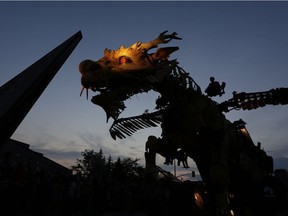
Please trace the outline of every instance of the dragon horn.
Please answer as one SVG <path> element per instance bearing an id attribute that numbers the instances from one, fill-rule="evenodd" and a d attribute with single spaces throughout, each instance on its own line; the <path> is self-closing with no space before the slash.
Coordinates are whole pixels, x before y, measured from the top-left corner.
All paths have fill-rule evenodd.
<path id="1" fill-rule="evenodd" d="M 143 43 L 137 43 L 136 42 L 137 46 L 141 46 L 141 49 L 149 51 L 150 49 L 158 47 L 159 44 L 165 44 L 169 42 L 173 39 L 178 40 L 182 40 L 182 38 L 178 37 L 176 32 L 174 32 L 171 34 L 165 34 L 169 31 L 165 31 L 161 33 L 160 33 L 158 37 L 155 39 L 149 42 Z"/>

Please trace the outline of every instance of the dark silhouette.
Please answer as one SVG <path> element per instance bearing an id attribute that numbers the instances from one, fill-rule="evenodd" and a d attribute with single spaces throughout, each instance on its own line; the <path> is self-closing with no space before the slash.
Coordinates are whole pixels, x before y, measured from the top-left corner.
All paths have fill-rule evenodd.
<path id="1" fill-rule="evenodd" d="M 188 160 L 188 157 L 185 151 L 182 150 L 184 149 L 179 149 L 177 152 L 177 161 L 178 159 L 177 165 L 180 166 L 181 161 L 182 163 L 184 168 L 189 168 L 187 158 Z"/>
<path id="2" fill-rule="evenodd" d="M 219 95 L 220 96 L 221 96 L 225 93 L 224 89 L 226 85 L 225 81 L 224 83 L 223 81 L 221 85 L 220 84 L 217 80 L 216 82 L 214 77 L 210 77 L 210 83 L 207 88 L 206 87 L 205 93 L 207 93 L 207 95 L 211 97 Z"/>
<path id="3" fill-rule="evenodd" d="M 1 106 L 0 113 L 0 129 L 1 133 L 0 140 L 0 147 L 4 142 L 10 138 L 25 117 L 36 102 L 47 86 L 65 62 L 82 38 L 82 33 L 79 31 L 34 63 L 29 67 L 10 80 L 0 87 Z"/>
<path id="4" fill-rule="evenodd" d="M 180 40 L 176 32 L 169 34 L 164 30 L 157 38 L 145 43 L 137 42 L 129 47 L 122 46 L 117 50 L 105 49 L 104 55 L 97 60 L 85 60 L 80 62 L 79 67 L 81 78 L 82 91 L 93 90 L 96 94 L 92 97 L 91 102 L 103 108 L 106 114 L 106 123 L 111 117 L 114 121 L 109 131 L 112 138 L 123 139 L 141 129 L 161 125 L 162 130 L 161 137 L 157 137 L 149 136 L 146 143 L 154 152 L 145 152 L 145 159 L 149 159 L 147 168 L 151 169 L 150 173 L 154 172 L 155 178 L 159 178 L 159 170 L 154 163 L 155 152 L 166 158 L 165 164 L 171 164 L 171 159 L 176 157 L 177 149 L 181 148 L 196 164 L 202 179 L 205 183 L 208 196 L 211 215 L 232 215 L 233 208 L 230 204 L 236 195 L 230 190 L 238 184 L 241 175 L 248 176 L 242 168 L 244 164 L 240 164 L 239 159 L 245 155 L 247 149 L 251 150 L 256 146 L 245 127 L 239 124 L 235 124 L 227 119 L 223 112 L 227 112 L 233 109 L 248 109 L 261 107 L 267 104 L 288 104 L 287 95 L 288 88 L 284 88 L 266 92 L 233 94 L 233 98 L 220 104 L 210 98 L 224 95 L 225 81 L 220 85 L 214 78 L 210 77 L 211 82 L 206 90 L 207 95 L 202 93 L 200 86 L 196 83 L 189 73 L 179 66 L 179 62 L 175 59 L 169 59 L 170 55 L 179 47 L 157 47 L 163 44 L 167 44 L 172 40 Z M 161 94 L 156 101 L 156 111 L 126 118 L 119 118 L 126 107 L 124 102 L 133 95 L 150 91 Z M 272 158 L 263 153 L 260 157 L 247 163 L 250 166 L 257 163 L 269 164 Z M 266 174 L 259 177 L 263 179 L 266 175 L 271 175 L 271 166 L 262 166 L 257 169 Z M 244 101 L 238 97 L 235 101 L 237 96 L 243 97 Z M 157 48 L 156 53 L 151 50 Z M 258 153 L 262 150 L 257 148 Z M 108 75 L 103 78 L 103 74 Z M 255 173 L 250 173 L 253 177 Z M 161 53 L 161 57 L 157 54 Z"/>
<path id="5" fill-rule="evenodd" d="M 1 171 L 0 188 L 1 213 L 7 212 L 11 215 L 45 215 L 49 216 L 60 215 L 68 216 L 75 215 L 87 216 L 119 213 L 128 214 L 160 215 L 165 214 L 187 214 L 197 216 L 208 216 L 205 211 L 206 206 L 209 201 L 206 195 L 205 185 L 200 181 L 185 181 L 181 182 L 169 177 L 164 177 L 160 179 L 156 179 L 146 173 L 145 169 L 137 163 L 138 159 L 126 158 L 119 158 L 115 161 L 110 157 L 104 158 L 102 150 L 96 152 L 92 150 L 85 150 L 82 154 L 83 158 L 77 159 L 76 165 L 72 167 L 74 174 L 69 175 L 61 173 L 55 173 L 51 176 L 44 172 L 40 164 L 35 161 L 27 160 L 20 163 L 14 164 L 9 159 L 11 155 L 7 154 L 0 162 Z M 239 180 L 238 193 L 245 197 L 245 203 L 251 205 L 252 210 L 256 210 L 263 216 L 273 216 L 277 213 L 282 212 L 287 214 L 287 189 L 281 181 L 273 176 L 269 175 L 259 182 L 255 181 L 247 187 L 246 179 L 250 177 L 248 173 Z M 240 213 L 245 210 L 242 206 L 235 206 L 236 213 Z M 257 156 L 257 154 L 249 154 L 252 158 Z M 8 166 L 10 171 L 3 174 Z"/>

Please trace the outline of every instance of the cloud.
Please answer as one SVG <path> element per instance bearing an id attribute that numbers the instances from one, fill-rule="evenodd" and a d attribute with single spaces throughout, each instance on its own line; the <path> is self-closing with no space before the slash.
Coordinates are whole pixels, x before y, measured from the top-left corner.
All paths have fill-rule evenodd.
<path id="1" fill-rule="evenodd" d="M 75 160 L 81 156 L 81 152 L 77 151 L 61 151 L 49 149 L 41 149 L 33 148 L 32 150 L 37 152 L 41 152 L 44 156 L 44 157 L 48 157 L 48 158 L 52 157 L 56 159 L 60 159 L 64 160 L 65 159 L 69 159 L 74 158 Z"/>
<path id="2" fill-rule="evenodd" d="M 92 133 L 94 134 L 85 131 L 83 132 L 79 132 L 78 135 L 81 140 L 87 145 L 87 149 L 95 149 L 95 146 L 97 146 L 101 148 L 103 147 L 103 140 L 101 136 L 97 135 L 97 133 Z"/>
<path id="3" fill-rule="evenodd" d="M 85 131 L 81 131 L 83 132 L 79 132 L 78 135 L 81 141 L 83 141 L 86 146 L 85 150 L 86 149 L 89 149 L 97 151 L 102 150 L 104 154 L 112 154 L 110 155 L 116 154 L 119 152 L 118 148 L 116 144 L 117 143 L 112 143 L 112 142 L 108 140 L 111 139 L 108 135 L 104 137 L 103 135 L 101 136 L 96 133 L 92 133 Z"/>

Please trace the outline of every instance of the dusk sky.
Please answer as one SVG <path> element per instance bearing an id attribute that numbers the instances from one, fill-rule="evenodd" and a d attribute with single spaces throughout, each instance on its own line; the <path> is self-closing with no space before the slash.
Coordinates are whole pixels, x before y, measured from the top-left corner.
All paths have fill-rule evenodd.
<path id="1" fill-rule="evenodd" d="M 11 138 L 29 144 L 32 150 L 43 153 L 47 157 L 67 167 L 74 165 L 84 149 L 103 150 L 104 156 L 140 158 L 140 163 L 144 165 L 144 152 L 146 139 L 150 135 L 161 136 L 160 128 L 142 129 L 129 138 L 115 141 L 110 137 L 109 130 L 113 119 L 106 123 L 106 113 L 90 101 L 94 92 L 89 92 L 89 100 L 84 96 L 80 97 L 81 86 L 78 65 L 82 60 L 88 59 L 97 60 L 103 56 L 104 48 L 117 49 L 122 45 L 127 47 L 138 41 L 147 42 L 154 39 L 162 32 L 166 30 L 170 33 L 175 31 L 182 40 L 172 41 L 168 46 L 179 46 L 179 50 L 172 54 L 171 58 L 177 58 L 180 67 L 187 71 L 204 91 L 210 82 L 208 77 L 213 76 L 220 82 L 226 82 L 225 94 L 221 97 L 214 97 L 215 101 L 220 102 L 230 99 L 233 91 L 242 92 L 251 92 L 266 91 L 273 88 L 288 87 L 288 2 L 260 2 L 194 1 L 172 2 L 168 1 L 124 2 L 119 1 L 109 2 L 88 1 L 84 2 L 14 2 L 0 2 L 0 24 L 1 28 L 0 43 L 0 87 L 78 31 L 82 32 L 83 38 L 18 128 Z M 232 111 L 224 115 L 231 121 L 242 119 L 248 124 L 246 126 L 255 143 L 260 142 L 266 153 L 274 158 L 276 168 L 288 168 L 288 105 L 270 106 L 249 111 Z M 151 92 L 135 96 L 126 103 L 127 108 L 120 117 L 125 117 L 142 114 L 145 110 L 154 111 L 156 94 Z M 165 169 L 174 169 L 163 164 L 163 158 L 159 157 L 156 162 Z M 189 160 L 190 172 L 194 169 L 193 161 Z"/>

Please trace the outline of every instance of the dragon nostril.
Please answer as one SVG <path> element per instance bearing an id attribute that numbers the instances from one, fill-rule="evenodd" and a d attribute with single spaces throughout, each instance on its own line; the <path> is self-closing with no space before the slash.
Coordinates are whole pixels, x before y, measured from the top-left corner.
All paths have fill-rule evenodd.
<path id="1" fill-rule="evenodd" d="M 87 69 L 87 65 L 89 65 L 91 61 L 92 60 L 86 60 L 82 61 L 79 65 L 79 70 L 81 74 L 84 74 L 85 73 Z"/>

